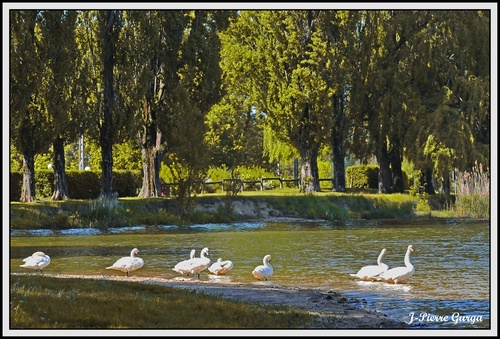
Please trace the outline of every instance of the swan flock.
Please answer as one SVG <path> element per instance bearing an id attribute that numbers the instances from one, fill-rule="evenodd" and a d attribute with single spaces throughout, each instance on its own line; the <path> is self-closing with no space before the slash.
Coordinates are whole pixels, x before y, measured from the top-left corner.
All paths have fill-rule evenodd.
<path id="1" fill-rule="evenodd" d="M 377 259 L 377 265 L 370 265 L 362 267 L 355 273 L 349 275 L 353 277 L 365 281 L 376 281 L 397 284 L 406 282 L 415 274 L 415 268 L 410 260 L 410 256 L 414 249 L 413 245 L 408 245 L 404 258 L 404 262 L 405 266 L 391 268 L 382 261 L 388 252 L 386 248 L 382 249 Z M 223 260 L 220 258 L 213 264 L 208 256 L 209 251 L 207 246 L 200 251 L 200 257 L 195 257 L 195 248 L 190 252 L 190 258 L 182 261 L 178 263 L 174 266 L 173 270 L 183 275 L 188 275 L 200 277 L 200 273 L 206 269 L 211 273 L 215 275 L 224 275 L 231 271 L 234 266 L 232 260 Z M 133 248 L 130 253 L 130 256 L 120 258 L 112 265 L 105 268 L 125 272 L 128 277 L 132 271 L 138 270 L 144 266 L 144 260 L 136 256 L 141 253 L 137 248 Z M 39 251 L 23 259 L 24 264 L 20 265 L 20 267 L 31 269 L 43 274 L 43 269 L 50 264 L 51 258 L 43 252 Z M 252 271 L 252 275 L 258 280 L 269 280 L 275 271 L 270 263 L 272 255 L 268 254 L 263 257 L 263 264 L 255 267 Z"/>

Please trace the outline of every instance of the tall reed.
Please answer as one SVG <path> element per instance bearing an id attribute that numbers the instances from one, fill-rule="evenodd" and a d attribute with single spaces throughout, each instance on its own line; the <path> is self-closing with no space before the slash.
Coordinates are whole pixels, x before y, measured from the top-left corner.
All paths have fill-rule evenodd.
<path id="1" fill-rule="evenodd" d="M 457 187 L 457 191 L 455 207 L 458 214 L 475 218 L 490 218 L 490 176 L 489 169 L 484 170 L 482 164 L 478 165 L 476 160 L 471 172 L 464 171 L 458 173 L 456 183 Z"/>

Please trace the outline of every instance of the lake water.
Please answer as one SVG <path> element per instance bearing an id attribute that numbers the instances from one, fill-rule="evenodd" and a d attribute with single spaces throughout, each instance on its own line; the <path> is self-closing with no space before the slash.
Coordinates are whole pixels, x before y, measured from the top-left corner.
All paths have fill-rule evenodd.
<path id="1" fill-rule="evenodd" d="M 84 274 L 115 275 L 124 273 L 104 269 L 122 256 L 128 256 L 133 247 L 138 247 L 145 262 L 144 267 L 130 275 L 153 276 L 169 279 L 180 276 L 172 269 L 177 262 L 188 258 L 193 247 L 198 257 L 202 247 L 208 247 L 210 260 L 215 261 L 219 258 L 233 260 L 234 269 L 223 277 L 212 276 L 207 269 L 201 273 L 201 280 L 218 280 L 228 282 L 299 286 L 339 292 L 348 297 L 359 298 L 361 307 L 382 312 L 395 319 L 435 329 L 490 329 L 491 269 L 490 222 L 477 223 L 440 220 L 430 221 L 388 221 L 358 222 L 338 224 L 333 222 L 263 222 L 177 226 L 139 226 L 102 231 L 97 229 L 80 229 L 61 231 L 40 230 L 32 231 L 10 231 L 10 272 L 17 273 L 28 271 L 19 266 L 24 258 L 40 250 L 51 256 L 51 263 L 44 272 L 54 274 Z M 415 248 L 410 260 L 415 267 L 415 273 L 407 283 L 397 285 L 380 282 L 361 282 L 348 275 L 357 272 L 362 266 L 375 265 L 381 249 L 386 248 L 388 252 L 383 261 L 391 267 L 404 266 L 404 256 L 409 243 Z M 268 282 L 257 282 L 250 272 L 261 263 L 265 254 L 271 254 L 274 274 Z"/>

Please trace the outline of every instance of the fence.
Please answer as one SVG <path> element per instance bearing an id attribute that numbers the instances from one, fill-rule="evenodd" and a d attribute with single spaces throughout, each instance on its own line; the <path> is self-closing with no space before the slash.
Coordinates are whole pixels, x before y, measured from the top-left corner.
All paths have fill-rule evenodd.
<path id="1" fill-rule="evenodd" d="M 284 188 L 284 183 L 289 182 L 294 182 L 296 188 L 297 186 L 298 188 L 300 179 L 286 179 L 278 177 L 263 177 L 256 180 L 246 180 L 229 178 L 223 179 L 220 181 L 205 181 L 201 182 L 202 188 L 202 193 L 204 193 L 207 185 L 220 185 L 223 193 L 226 188 L 234 182 L 241 184 L 241 191 L 245 190 L 245 185 L 259 185 L 262 192 L 266 189 L 266 182 L 279 181 L 280 188 Z M 170 187 L 178 185 L 178 183 L 165 183 L 167 184 L 162 184 L 161 189 L 162 196 L 170 196 Z M 318 181 L 329 181 L 333 183 L 333 179 L 329 178 L 323 178 Z"/>

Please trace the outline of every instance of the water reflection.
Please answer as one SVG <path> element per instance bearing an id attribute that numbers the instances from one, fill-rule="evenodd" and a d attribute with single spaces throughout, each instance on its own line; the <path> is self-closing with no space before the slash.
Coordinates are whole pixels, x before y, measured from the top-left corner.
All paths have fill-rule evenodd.
<path id="1" fill-rule="evenodd" d="M 119 258 L 128 255 L 133 247 L 138 247 L 145 262 L 145 266 L 131 275 L 172 279 L 189 279 L 172 270 L 177 262 L 187 259 L 192 248 L 198 252 L 204 247 L 209 247 L 212 263 L 219 257 L 230 258 L 235 266 L 226 276 L 215 276 L 206 271 L 201 273 L 200 280 L 268 285 L 285 285 L 334 290 L 363 301 L 360 306 L 381 312 L 399 320 L 408 321 L 411 312 L 445 316 L 454 314 L 483 316 L 483 321 L 472 324 L 466 322 L 429 322 L 422 325 L 440 328 L 489 328 L 490 300 L 490 228 L 488 223 L 463 223 L 438 220 L 425 223 L 412 221 L 332 223 L 322 221 L 308 222 L 258 222 L 178 226 L 172 225 L 146 226 L 142 225 L 108 230 L 92 229 L 12 231 L 10 239 L 10 272 L 27 272 L 20 265 L 25 257 L 40 249 L 52 257 L 51 265 L 45 269 L 46 273 L 114 275 L 118 273 L 103 269 Z M 383 261 L 391 267 L 402 266 L 405 252 L 409 243 L 416 247 L 410 260 L 417 270 L 407 283 L 397 285 L 380 282 L 362 282 L 351 277 L 360 267 L 373 264 L 383 247 L 389 250 Z M 251 272 L 267 253 L 273 256 L 274 275 L 270 281 L 256 281 Z"/>

